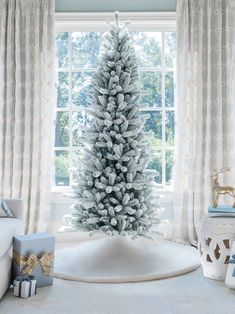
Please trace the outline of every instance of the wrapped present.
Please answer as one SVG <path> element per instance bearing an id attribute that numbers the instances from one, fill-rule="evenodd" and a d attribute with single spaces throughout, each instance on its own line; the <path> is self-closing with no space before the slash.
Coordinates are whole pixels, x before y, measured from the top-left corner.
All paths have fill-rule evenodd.
<path id="1" fill-rule="evenodd" d="M 15 279 L 13 284 L 14 288 L 14 295 L 21 298 L 26 298 L 32 296 L 36 294 L 36 290 L 37 288 L 35 276 L 17 276 Z"/>
<path id="2" fill-rule="evenodd" d="M 225 284 L 230 288 L 231 288 L 235 289 L 235 241 L 233 241 L 231 252 L 231 254 L 229 260 L 227 262 L 228 265 L 227 270 L 225 281 Z"/>
<path id="3" fill-rule="evenodd" d="M 47 286 L 53 284 L 53 276 L 54 256 L 54 252 L 55 238 L 47 233 L 36 233 L 32 234 L 19 236 L 14 237 L 13 242 L 13 278 L 19 275 L 34 275 L 37 281 L 37 287 Z"/>

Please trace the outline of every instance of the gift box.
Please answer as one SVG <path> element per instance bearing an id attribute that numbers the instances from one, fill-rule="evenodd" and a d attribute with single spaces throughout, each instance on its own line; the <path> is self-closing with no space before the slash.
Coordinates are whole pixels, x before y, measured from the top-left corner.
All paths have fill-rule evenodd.
<path id="1" fill-rule="evenodd" d="M 235 289 L 235 241 L 233 241 L 231 252 L 230 258 L 227 262 L 228 265 L 227 270 L 225 281 L 225 284 L 230 288 Z"/>
<path id="2" fill-rule="evenodd" d="M 36 290 L 37 288 L 35 276 L 17 276 L 15 279 L 13 284 L 14 288 L 14 296 L 16 296 L 22 298 L 26 298 L 32 296 L 36 294 Z"/>
<path id="3" fill-rule="evenodd" d="M 47 233 L 35 233 L 27 235 L 17 236 L 13 238 L 13 253 L 12 274 L 13 278 L 20 275 L 32 275 L 36 277 L 37 283 L 37 287 L 47 286 L 53 284 L 54 253 L 55 237 L 50 235 Z"/>

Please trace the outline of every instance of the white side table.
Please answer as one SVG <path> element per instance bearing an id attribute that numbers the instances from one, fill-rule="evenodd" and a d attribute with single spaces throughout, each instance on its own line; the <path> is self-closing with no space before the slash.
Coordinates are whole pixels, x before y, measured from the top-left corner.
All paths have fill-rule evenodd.
<path id="1" fill-rule="evenodd" d="M 235 217 L 215 217 L 211 218 L 205 215 L 202 222 L 199 232 L 198 248 L 201 258 L 203 269 L 204 276 L 212 279 L 224 281 L 226 276 L 227 266 L 226 262 L 229 260 L 232 243 L 235 239 Z"/>

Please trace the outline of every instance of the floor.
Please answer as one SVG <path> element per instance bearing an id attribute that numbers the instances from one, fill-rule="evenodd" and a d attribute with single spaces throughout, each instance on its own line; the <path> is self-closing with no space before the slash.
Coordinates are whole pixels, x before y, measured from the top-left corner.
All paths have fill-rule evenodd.
<path id="1" fill-rule="evenodd" d="M 27 299 L 20 299 L 13 296 L 13 291 L 10 289 L 0 304 L 0 314 L 76 314 L 180 314 L 230 314 L 234 313 L 235 303 L 235 291 L 229 289 L 221 282 L 210 280 L 203 277 L 201 267 L 197 270 L 185 275 L 163 280 L 131 284 L 88 284 L 57 279 L 54 280 L 54 285 L 49 287 L 39 288 L 37 295 Z"/>

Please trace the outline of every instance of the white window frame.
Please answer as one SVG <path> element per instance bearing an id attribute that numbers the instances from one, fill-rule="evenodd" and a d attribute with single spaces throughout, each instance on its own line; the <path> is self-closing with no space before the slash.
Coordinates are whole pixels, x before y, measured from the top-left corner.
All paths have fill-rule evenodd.
<path id="1" fill-rule="evenodd" d="M 92 31 L 103 32 L 108 30 L 107 21 L 112 20 L 114 16 L 113 12 L 82 13 L 65 13 L 61 12 L 59 13 L 55 13 L 55 32 L 77 32 Z M 156 32 L 165 32 L 176 31 L 176 12 L 119 12 L 119 19 L 122 21 L 129 21 L 128 29 L 131 31 L 140 31 L 145 32 L 149 31 Z M 72 192 L 70 187 L 52 187 L 52 201 L 62 201 L 64 198 L 60 195 L 63 192 L 68 194 Z M 165 186 L 161 190 L 167 197 L 167 199 L 171 199 L 170 195 L 172 194 L 171 187 Z M 159 109 L 164 115 L 165 111 L 165 107 L 163 111 L 161 107 Z M 162 68 L 157 68 L 157 71 L 162 71 Z M 163 125 L 165 120 L 163 115 L 162 117 Z M 150 107 L 144 109 L 151 111 Z M 165 106 L 165 105 L 164 100 L 162 106 Z M 163 81 L 165 76 L 163 74 Z M 163 146 L 162 151 L 165 149 Z M 163 68 L 167 71 L 167 68 Z M 162 83 L 162 89 L 164 86 Z M 163 126 L 163 132 L 164 130 L 164 124 Z M 169 70 L 172 71 L 170 67 Z M 176 107 L 176 102 L 174 107 Z"/>
<path id="2" fill-rule="evenodd" d="M 108 30 L 107 21 L 114 18 L 114 12 L 101 12 L 97 13 L 55 13 L 55 32 L 90 31 L 97 31 L 102 32 Z M 122 21 L 131 21 L 128 27 L 130 31 L 176 31 L 176 12 L 119 12 L 119 19 Z"/>

